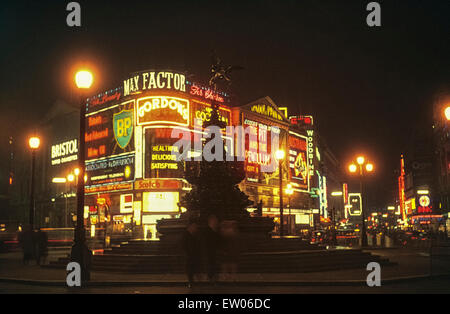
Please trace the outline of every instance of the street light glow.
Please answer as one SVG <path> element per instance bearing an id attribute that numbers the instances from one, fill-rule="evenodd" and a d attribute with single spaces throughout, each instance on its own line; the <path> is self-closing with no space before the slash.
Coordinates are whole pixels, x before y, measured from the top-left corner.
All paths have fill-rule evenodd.
<path id="1" fill-rule="evenodd" d="M 29 147 L 32 149 L 38 149 L 40 145 L 40 139 L 37 137 L 31 137 L 29 140 Z"/>
<path id="2" fill-rule="evenodd" d="M 67 179 L 69 182 L 73 182 L 75 178 L 73 174 L 69 174 L 67 177 Z"/>
<path id="3" fill-rule="evenodd" d="M 84 70 L 80 70 L 82 71 L 78 71 L 75 76 L 75 81 L 78 88 L 82 89 L 86 89 L 90 88 L 93 82 L 93 76 L 91 72 Z"/>
<path id="4" fill-rule="evenodd" d="M 77 177 L 79 175 L 80 171 L 80 169 L 79 168 L 75 168 L 74 171 L 74 173 Z"/>
<path id="5" fill-rule="evenodd" d="M 351 164 L 349 167 L 349 171 L 353 173 L 356 172 L 357 168 L 358 167 L 354 164 Z"/>
<path id="6" fill-rule="evenodd" d="M 281 160 L 284 159 L 285 155 L 285 154 L 284 150 L 277 150 L 275 154 L 275 156 L 277 160 Z"/>
<path id="7" fill-rule="evenodd" d="M 366 165 L 366 170 L 369 172 L 373 171 L 373 164 L 369 163 L 367 164 Z"/>
<path id="8" fill-rule="evenodd" d="M 356 160 L 359 165 L 360 165 L 364 164 L 365 158 L 362 156 L 358 156 Z"/>
<path id="9" fill-rule="evenodd" d="M 449 120 L 450 120 L 450 106 L 446 107 L 445 111 L 444 111 L 446 119 Z"/>

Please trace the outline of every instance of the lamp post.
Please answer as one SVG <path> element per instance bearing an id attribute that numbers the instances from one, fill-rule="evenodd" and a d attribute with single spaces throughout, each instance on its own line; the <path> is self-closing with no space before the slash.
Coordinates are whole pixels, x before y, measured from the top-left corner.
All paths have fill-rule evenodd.
<path id="1" fill-rule="evenodd" d="M 75 177 L 71 172 L 67 177 L 66 191 L 65 200 L 65 220 L 64 225 L 67 229 L 68 225 L 68 201 L 69 193 L 72 194 L 72 183 L 74 182 L 75 178 Z M 68 189 L 67 187 L 68 184 Z"/>
<path id="2" fill-rule="evenodd" d="M 366 162 L 365 158 L 362 156 L 358 156 L 356 159 L 356 164 L 354 163 L 350 164 L 349 167 L 349 171 L 352 173 L 356 173 L 359 167 L 360 194 L 362 199 L 362 200 L 366 199 L 363 196 L 363 179 L 365 172 L 372 172 L 374 167 L 373 164 Z M 365 210 L 364 201 L 363 201 L 362 202 L 361 206 L 362 204 L 361 213 L 362 217 L 361 240 L 361 246 L 363 247 L 368 245 L 367 240 L 366 228 L 365 223 L 365 219 L 364 208 Z"/>
<path id="3" fill-rule="evenodd" d="M 288 235 L 292 234 L 291 233 L 290 230 L 291 232 L 291 204 L 290 199 L 291 201 L 291 195 L 292 195 L 294 191 L 291 184 L 287 184 L 287 189 L 286 187 L 285 192 L 288 196 L 288 200 L 289 214 L 289 222 Z"/>
<path id="4" fill-rule="evenodd" d="M 85 241 L 84 212 L 84 180 L 77 180 L 77 203 L 76 226 L 74 234 L 74 244 L 71 253 L 71 260 L 80 263 L 82 281 L 87 281 L 90 277 L 90 257 L 91 253 L 88 248 Z M 79 163 L 77 170 L 79 176 L 84 177 L 85 173 L 85 119 L 86 107 L 85 102 L 86 96 L 85 92 L 92 86 L 93 77 L 90 71 L 83 70 L 76 73 L 75 78 L 75 82 L 80 92 L 81 106 L 80 111 L 79 144 L 78 157 Z"/>
<path id="5" fill-rule="evenodd" d="M 331 213 L 331 220 L 333 228 L 333 245 L 337 246 L 337 242 L 336 225 L 336 212 L 335 201 L 333 201 L 333 205 Z M 343 202 L 343 191 L 335 191 L 331 193 L 332 198 L 333 197 L 339 197 L 341 201 L 339 203 L 340 210 Z"/>
<path id="6" fill-rule="evenodd" d="M 30 196 L 30 202 L 29 223 L 32 231 L 34 228 L 34 223 L 35 205 L 34 196 L 35 174 L 35 160 L 36 152 L 40 145 L 40 141 L 39 137 L 34 136 L 29 138 L 29 146 L 31 150 L 31 158 L 32 156 L 31 165 L 31 175 Z"/>
<path id="7" fill-rule="evenodd" d="M 278 160 L 279 176 L 279 188 L 280 208 L 280 237 L 284 237 L 283 224 L 283 187 L 282 166 L 282 162 L 285 156 L 285 152 L 282 150 L 277 150 L 275 154 L 276 159 Z"/>

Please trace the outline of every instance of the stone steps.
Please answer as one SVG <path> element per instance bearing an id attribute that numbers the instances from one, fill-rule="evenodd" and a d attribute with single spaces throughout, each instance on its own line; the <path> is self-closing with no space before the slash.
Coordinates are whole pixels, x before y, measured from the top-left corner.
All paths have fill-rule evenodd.
<path id="1" fill-rule="evenodd" d="M 245 273 L 309 272 L 327 270 L 331 270 L 355 268 L 364 268 L 370 262 L 378 262 L 382 265 L 392 265 L 389 261 L 372 254 L 358 250 L 338 250 L 334 251 L 300 252 L 264 253 L 243 254 L 239 259 L 239 271 Z M 93 255 L 92 270 L 110 271 L 128 273 L 184 273 L 184 257 L 180 255 L 125 255 L 105 254 L 105 255 Z M 49 267 L 65 267 L 70 260 L 66 257 L 50 263 Z"/>

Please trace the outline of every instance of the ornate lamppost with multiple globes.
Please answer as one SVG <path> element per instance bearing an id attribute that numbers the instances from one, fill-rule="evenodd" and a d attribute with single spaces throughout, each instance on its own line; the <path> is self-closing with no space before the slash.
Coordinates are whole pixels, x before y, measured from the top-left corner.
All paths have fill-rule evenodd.
<path id="1" fill-rule="evenodd" d="M 81 270 L 81 277 L 84 282 L 90 279 L 90 261 L 91 253 L 86 244 L 85 234 L 84 219 L 84 179 L 80 180 L 76 180 L 77 188 L 77 201 L 76 226 L 74 236 L 74 244 L 71 253 L 71 260 L 79 263 Z M 93 83 L 93 76 L 91 72 L 84 70 L 76 72 L 75 81 L 77 87 L 80 92 L 81 105 L 80 112 L 79 143 L 78 158 L 79 162 L 78 171 L 78 177 L 85 178 L 85 124 L 86 102 L 86 93 Z"/>
<path id="2" fill-rule="evenodd" d="M 368 245 L 367 240 L 364 209 L 365 209 L 364 203 L 363 190 L 363 178 L 366 173 L 371 173 L 374 168 L 373 164 L 366 161 L 366 159 L 362 156 L 358 156 L 356 159 L 356 163 L 352 162 L 349 166 L 349 170 L 351 173 L 355 173 L 359 170 L 360 191 L 361 199 L 361 213 L 362 217 L 361 240 L 361 246 L 363 247 Z"/>

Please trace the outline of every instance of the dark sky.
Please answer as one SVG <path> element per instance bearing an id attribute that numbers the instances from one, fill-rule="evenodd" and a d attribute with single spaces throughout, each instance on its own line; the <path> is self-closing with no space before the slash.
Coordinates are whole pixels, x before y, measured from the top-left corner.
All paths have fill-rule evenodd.
<path id="1" fill-rule="evenodd" d="M 366 6 L 370 1 L 339 0 L 273 1 L 79 1 L 82 9 L 82 28 L 71 28 L 66 25 L 66 6 L 70 1 L 3 1 L 0 10 L 0 37 L 2 41 L 0 56 L 0 96 L 2 115 L 0 123 L 3 138 L 12 132 L 30 127 L 30 121 L 41 118 L 57 98 L 71 101 L 71 82 L 74 66 L 83 61 L 95 66 L 97 79 L 94 89 L 98 92 L 117 87 L 130 72 L 159 67 L 186 70 L 205 81 L 209 75 L 210 51 L 214 48 L 225 63 L 241 65 L 246 69 L 235 73 L 232 90 L 243 103 L 268 95 L 280 106 L 288 106 L 291 114 L 313 114 L 319 130 L 343 165 L 347 165 L 355 153 L 363 152 L 372 158 L 377 169 L 374 179 L 381 188 L 378 197 L 391 196 L 392 192 L 387 190 L 394 182 L 392 173 L 398 166 L 400 153 L 405 150 L 412 130 L 419 125 L 428 126 L 433 96 L 439 87 L 449 82 L 450 1 L 381 0 L 382 27 L 372 29 L 366 25 Z"/>

